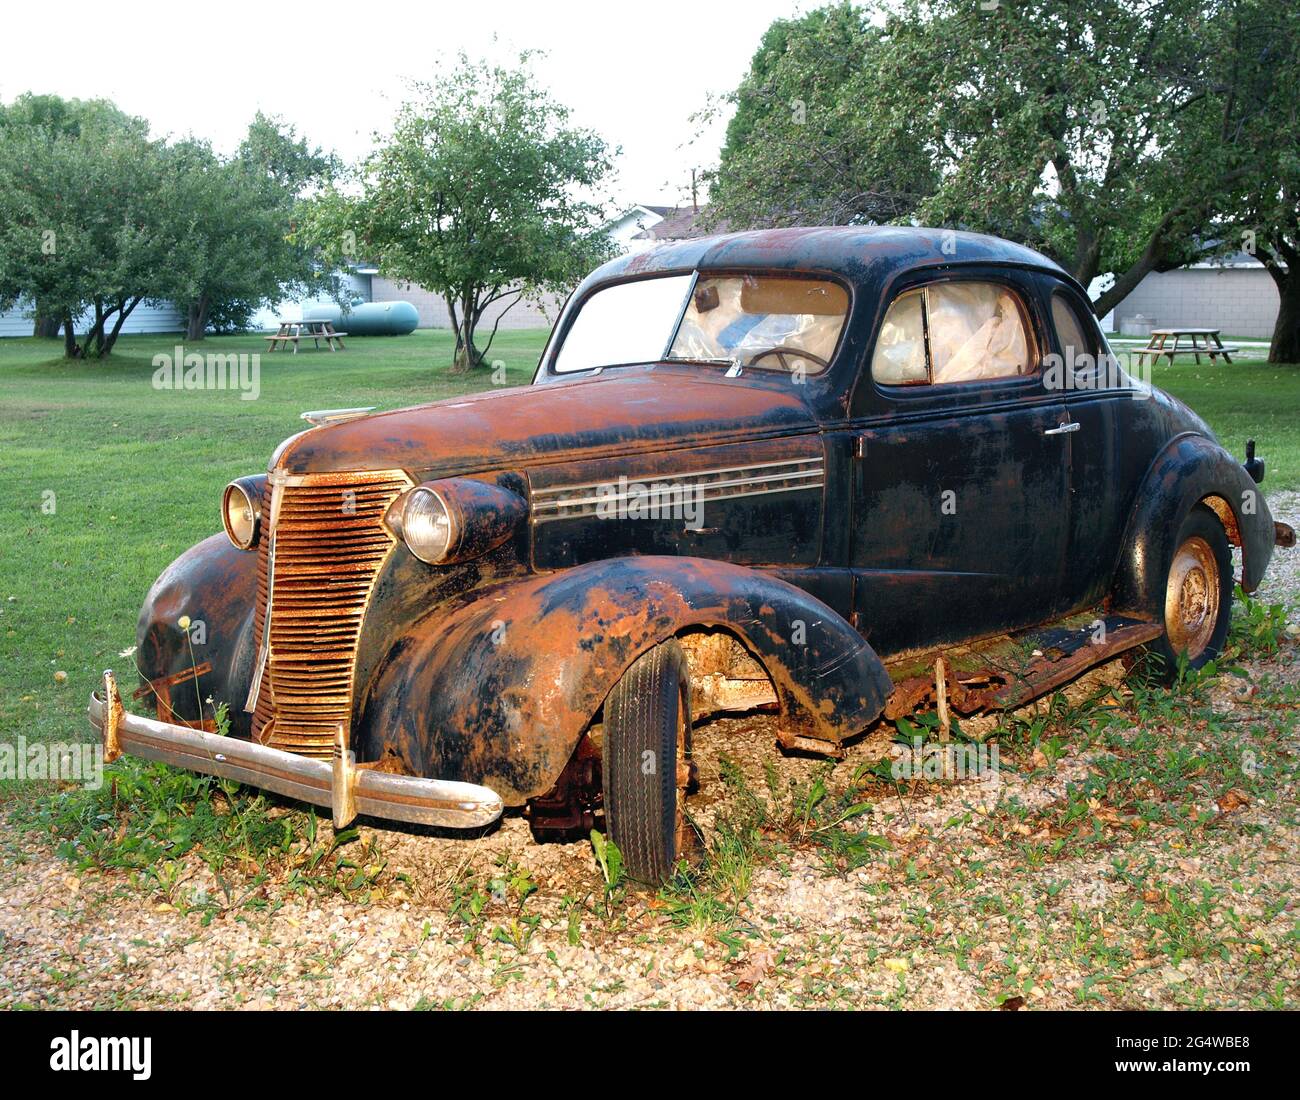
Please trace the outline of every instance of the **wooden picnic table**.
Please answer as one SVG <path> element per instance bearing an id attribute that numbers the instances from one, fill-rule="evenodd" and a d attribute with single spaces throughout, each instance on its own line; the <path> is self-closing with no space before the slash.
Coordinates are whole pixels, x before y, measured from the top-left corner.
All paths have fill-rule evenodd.
<path id="1" fill-rule="evenodd" d="M 292 346 L 295 355 L 301 340 L 310 339 L 318 351 L 322 339 L 326 341 L 329 350 L 333 351 L 344 348 L 342 337 L 349 335 L 345 332 L 337 332 L 329 320 L 286 321 L 281 319 L 277 334 L 264 337 L 269 341 L 268 352 L 273 352 L 282 347 Z M 338 349 L 334 348 L 337 341 Z"/>
<path id="2" fill-rule="evenodd" d="M 1231 353 L 1241 350 L 1234 346 L 1225 346 L 1220 338 L 1220 328 L 1153 328 L 1147 346 L 1136 352 L 1138 366 L 1142 364 L 1145 357 L 1150 356 L 1153 364 L 1162 356 L 1168 356 L 1171 365 L 1177 355 L 1194 355 L 1199 365 L 1202 353 L 1209 356 L 1212 365 L 1218 356 L 1222 356 L 1227 363 L 1231 364 Z M 1188 344 L 1181 343 L 1185 339 L 1190 340 Z M 1174 343 L 1168 344 L 1171 337 Z"/>

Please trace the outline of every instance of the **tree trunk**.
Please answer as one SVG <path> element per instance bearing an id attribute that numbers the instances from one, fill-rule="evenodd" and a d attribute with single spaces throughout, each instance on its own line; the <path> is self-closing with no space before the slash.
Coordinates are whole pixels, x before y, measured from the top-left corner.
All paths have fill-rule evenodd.
<path id="1" fill-rule="evenodd" d="M 101 358 L 110 355 L 122 328 L 131 313 L 142 299 L 138 298 L 119 300 L 117 307 L 117 318 L 110 332 L 105 336 L 101 328 Z"/>
<path id="2" fill-rule="evenodd" d="M 1159 263 L 1159 251 L 1154 240 L 1148 244 L 1141 257 L 1128 270 L 1116 274 L 1115 282 L 1110 289 L 1102 293 L 1093 306 L 1095 315 L 1100 320 L 1118 306 L 1142 281 L 1147 275 L 1157 270 Z"/>
<path id="3" fill-rule="evenodd" d="M 71 359 L 81 358 L 82 350 L 76 341 L 73 319 L 70 314 L 65 314 L 63 321 L 65 357 Z"/>
<path id="4" fill-rule="evenodd" d="M 1300 272 L 1291 270 L 1284 276 L 1275 280 L 1279 290 L 1279 309 L 1269 349 L 1268 362 L 1275 363 L 1300 364 Z"/>
<path id="5" fill-rule="evenodd" d="M 457 374 L 466 373 L 482 365 L 482 357 L 474 342 L 474 333 L 480 317 L 480 312 L 473 301 L 462 299 L 459 319 L 453 310 L 452 316 L 456 334 L 456 346 L 452 372 Z"/>
<path id="6" fill-rule="evenodd" d="M 61 317 L 44 312 L 38 305 L 35 315 L 33 335 L 38 338 L 53 339 L 58 338 L 62 322 Z"/>
<path id="7" fill-rule="evenodd" d="M 102 299 L 96 298 L 94 302 L 94 310 L 95 318 L 91 329 L 87 334 L 87 338 L 83 353 L 87 357 L 101 358 L 104 354 L 104 328 L 106 317 Z"/>
<path id="8" fill-rule="evenodd" d="M 185 337 L 187 341 L 198 341 L 204 339 L 210 308 L 210 298 L 205 292 L 195 301 L 190 303 L 187 313 L 187 325 Z"/>

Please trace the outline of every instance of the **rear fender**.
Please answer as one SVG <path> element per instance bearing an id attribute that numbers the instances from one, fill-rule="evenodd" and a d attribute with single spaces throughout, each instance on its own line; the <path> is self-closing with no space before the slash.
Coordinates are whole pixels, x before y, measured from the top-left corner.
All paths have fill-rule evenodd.
<path id="1" fill-rule="evenodd" d="M 881 711 L 892 684 L 875 653 L 846 621 L 808 593 L 765 573 L 735 565 L 694 558 L 647 556 L 610 559 L 478 590 L 450 614 L 441 608 L 417 622 L 392 648 L 373 678 L 358 732 L 357 750 L 362 760 L 397 755 L 414 773 L 484 783 L 514 806 L 550 790 L 613 685 L 641 653 L 688 627 L 715 627 L 731 632 L 760 662 L 775 686 L 785 732 L 835 743 L 864 729 Z"/>
<path id="2" fill-rule="evenodd" d="M 1242 465 L 1217 443 L 1201 435 L 1187 434 L 1173 439 L 1150 465 L 1138 494 L 1138 501 L 1126 529 L 1111 602 L 1117 610 L 1157 618 L 1163 614 L 1165 579 L 1176 548 L 1174 544 L 1181 523 L 1192 507 L 1202 502 L 1218 514 L 1231 541 L 1242 549 L 1243 568 L 1241 583 L 1247 593 L 1258 587 L 1271 556 L 1275 537 L 1273 521 L 1264 496 Z"/>

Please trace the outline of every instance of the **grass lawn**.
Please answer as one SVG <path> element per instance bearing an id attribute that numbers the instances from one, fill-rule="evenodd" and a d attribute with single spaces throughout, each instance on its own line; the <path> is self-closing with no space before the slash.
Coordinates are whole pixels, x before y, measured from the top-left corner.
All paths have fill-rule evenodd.
<path id="1" fill-rule="evenodd" d="M 346 351 L 263 356 L 260 399 L 245 401 L 232 391 L 155 391 L 152 355 L 175 348 L 175 337 L 123 337 L 113 358 L 104 364 L 64 362 L 54 342 L 0 339 L 0 740 L 88 738 L 83 708 L 101 670 L 115 666 L 129 680 L 130 661 L 117 654 L 134 643 L 135 618 L 149 584 L 182 550 L 217 530 L 220 489 L 233 477 L 262 470 L 276 443 L 303 427 L 298 415 L 305 409 L 371 405 L 388 408 L 458 395 L 491 384 L 486 373 L 467 379 L 448 376 L 450 333 L 422 331 L 405 338 L 350 339 Z M 1241 455 L 1247 435 L 1254 435 L 1269 463 L 1268 488 L 1300 488 L 1300 367 L 1275 367 L 1247 358 L 1230 367 L 1187 364 L 1157 368 L 1155 379 L 1202 414 L 1234 453 Z M 491 353 L 505 362 L 510 385 L 528 382 L 545 338 L 544 331 L 499 333 Z M 204 352 L 255 352 L 266 346 L 258 336 L 206 340 Z"/>
<path id="2" fill-rule="evenodd" d="M 102 669 L 112 667 L 130 684 L 131 661 L 118 655 L 134 643 L 135 620 L 148 585 L 186 547 L 220 530 L 219 501 L 223 485 L 236 476 L 263 471 L 276 444 L 305 427 L 299 417 L 303 410 L 370 405 L 388 409 L 462 394 L 492 384 L 487 371 L 471 378 L 449 376 L 451 333 L 422 331 L 405 338 L 349 338 L 346 351 L 263 355 L 259 399 L 244 400 L 234 391 L 158 391 L 152 387 L 153 355 L 174 350 L 178 337 L 124 336 L 106 363 L 67 363 L 52 340 L 0 339 L 0 681 L 0 741 L 88 739 L 84 708 Z M 505 363 L 509 385 L 529 383 L 547 333 L 532 330 L 499 333 L 489 354 Z M 210 338 L 198 347 L 205 352 L 262 352 L 266 342 L 259 337 Z M 52 493 L 53 513 L 43 510 Z"/>

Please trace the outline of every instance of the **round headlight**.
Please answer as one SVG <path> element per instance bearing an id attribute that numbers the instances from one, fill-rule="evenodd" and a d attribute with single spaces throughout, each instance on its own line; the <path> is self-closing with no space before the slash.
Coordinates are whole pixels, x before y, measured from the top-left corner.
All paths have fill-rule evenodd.
<path id="1" fill-rule="evenodd" d="M 240 479 L 229 484 L 224 491 L 222 511 L 224 528 L 232 543 L 240 549 L 251 549 L 256 542 L 260 518 L 260 495 L 250 483 L 253 479 Z"/>
<path id="2" fill-rule="evenodd" d="M 452 543 L 454 532 L 450 512 L 440 495 L 431 488 L 421 486 L 411 491 L 406 498 L 401 515 L 401 534 L 407 546 L 416 557 L 427 563 L 436 564 L 445 557 Z"/>

